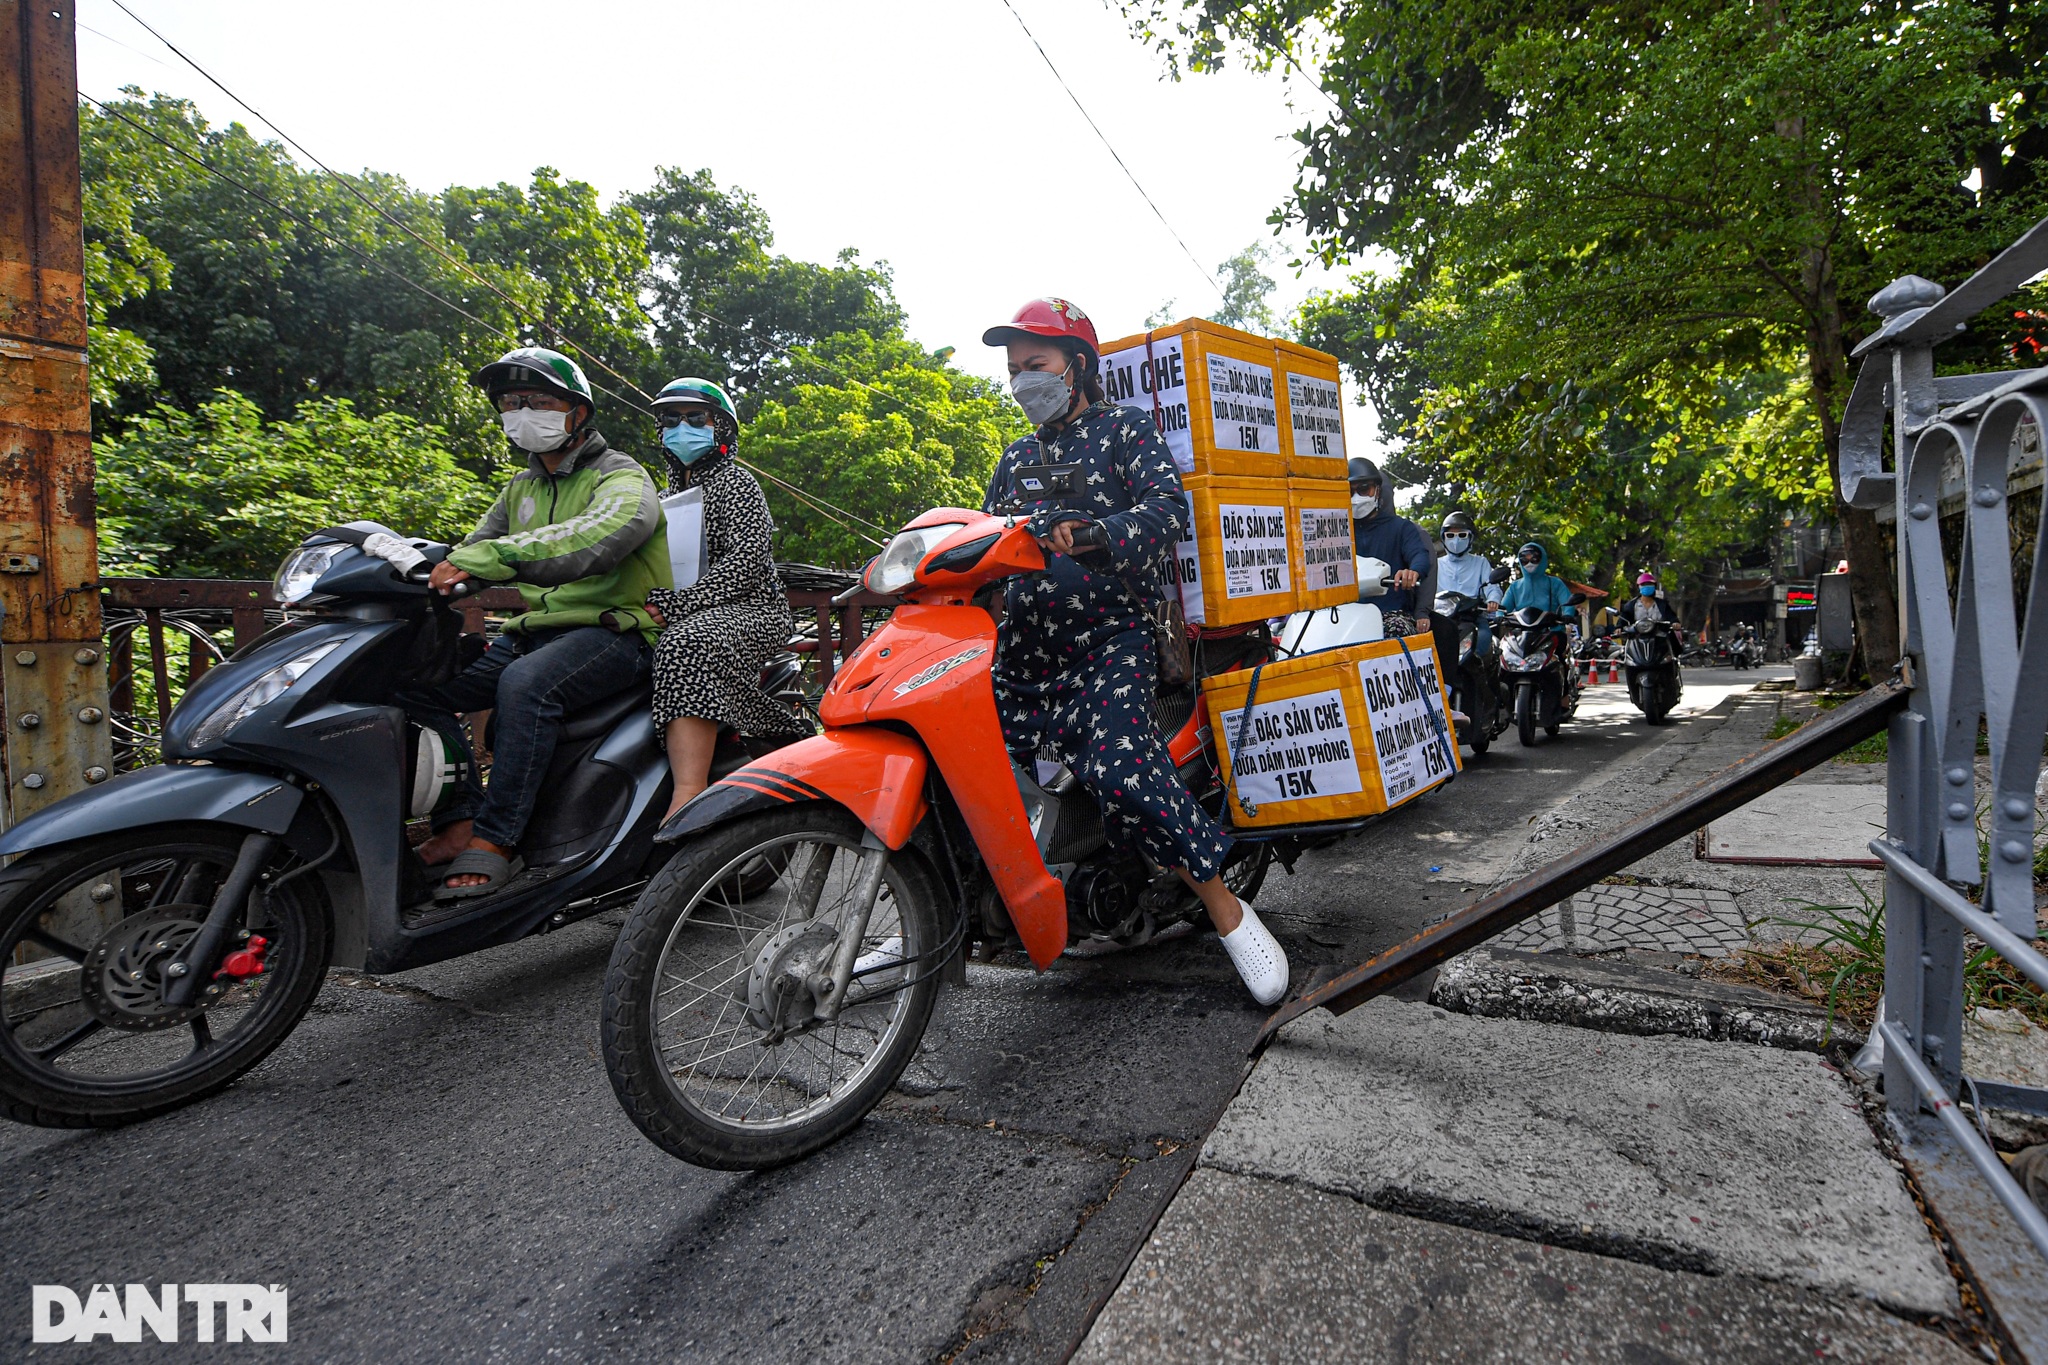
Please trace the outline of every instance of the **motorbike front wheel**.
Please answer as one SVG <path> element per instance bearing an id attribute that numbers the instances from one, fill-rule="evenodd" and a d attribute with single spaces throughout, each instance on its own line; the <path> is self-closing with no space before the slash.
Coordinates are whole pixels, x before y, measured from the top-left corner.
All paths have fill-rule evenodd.
<path id="1" fill-rule="evenodd" d="M 0 874 L 0 1113 L 16 1121 L 49 1127 L 113 1126 L 146 1119 L 218 1091 L 262 1061 L 301 1019 L 322 984 L 332 944 L 331 913 L 315 874 L 284 881 L 241 917 L 232 947 L 254 952 L 262 971 L 240 976 L 218 972 L 194 1004 L 175 1008 L 163 1000 L 167 967 L 196 933 L 235 861 L 246 831 L 198 824 L 115 834 L 25 856 Z"/>
<path id="2" fill-rule="evenodd" d="M 1536 743 L 1537 725 L 1535 688 L 1533 684 L 1526 683 L 1518 687 L 1515 700 L 1515 717 L 1519 741 L 1524 747 L 1533 747 Z"/>
<path id="3" fill-rule="evenodd" d="M 854 914 L 864 830 L 848 811 L 823 802 L 738 820 L 685 844 L 645 888 L 620 933 L 606 974 L 600 1034 L 605 1065 L 621 1105 L 646 1137 L 679 1159 L 717 1170 L 763 1169 L 799 1160 L 844 1135 L 884 1096 L 916 1052 L 939 989 L 941 922 L 939 892 L 922 858 L 907 849 L 888 856 L 842 1009 L 834 1020 L 820 1020 L 800 985 L 826 966 L 844 916 Z M 763 861 L 783 867 L 782 876 L 760 894 L 740 897 L 735 873 Z"/>

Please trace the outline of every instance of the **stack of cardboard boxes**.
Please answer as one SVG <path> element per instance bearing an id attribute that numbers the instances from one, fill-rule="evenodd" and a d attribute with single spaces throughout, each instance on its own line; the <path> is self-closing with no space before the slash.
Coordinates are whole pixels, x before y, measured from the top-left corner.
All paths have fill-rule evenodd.
<path id="1" fill-rule="evenodd" d="M 1194 319 L 1104 344 L 1102 359 L 1105 387 L 1111 400 L 1152 412 L 1181 471 L 1190 506 L 1186 533 L 1177 551 L 1181 596 L 1189 623 L 1214 629 L 1356 599 L 1338 363 L 1328 354 Z"/>

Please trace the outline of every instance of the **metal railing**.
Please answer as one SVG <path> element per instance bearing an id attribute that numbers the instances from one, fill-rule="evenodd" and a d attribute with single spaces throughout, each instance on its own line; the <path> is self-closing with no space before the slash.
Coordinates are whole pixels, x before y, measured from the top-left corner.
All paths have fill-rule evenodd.
<path id="1" fill-rule="evenodd" d="M 230 651 L 248 645 L 283 618 L 268 581 L 177 579 L 103 579 L 100 584 L 104 611 L 110 717 L 113 722 L 117 769 L 154 761 L 155 740 L 179 695 Z M 868 632 L 866 612 L 894 605 L 892 600 L 863 593 L 841 604 L 830 590 L 791 590 L 786 593 L 800 633 L 786 648 L 812 657 L 812 686 L 820 692 Z M 461 601 L 466 632 L 484 633 L 488 616 L 517 613 L 525 608 L 512 588 L 490 588 Z"/>
<path id="2" fill-rule="evenodd" d="M 1887 1106 L 1930 1109 L 2046 1259 L 2048 1222 L 1957 1103 L 1995 1091 L 2001 1107 L 2048 1114 L 2048 1090 L 1973 1081 L 1962 1070 L 1967 931 L 2033 982 L 2048 990 L 2048 959 L 2039 951 L 2033 880 L 2036 793 L 2048 731 L 2048 546 L 2035 527 L 2033 561 L 2016 584 L 2009 510 L 2011 478 L 2023 428 L 2048 429 L 2048 368 L 1936 377 L 1935 346 L 1965 331 L 1972 318 L 2048 268 L 2048 219 L 1951 292 L 1915 275 L 1895 280 L 1869 302 L 1885 324 L 1855 349 L 1861 362 L 1841 431 L 1842 497 L 1859 508 L 1893 508 L 1898 529 L 1897 586 L 1910 697 L 1890 723 L 1887 833 L 1870 846 L 1886 866 L 1884 1039 Z M 1962 472 L 1964 485 L 1953 587 L 1944 561 L 1943 467 Z M 1988 812 L 1980 800 L 1976 755 L 1982 731 L 1990 757 Z"/>

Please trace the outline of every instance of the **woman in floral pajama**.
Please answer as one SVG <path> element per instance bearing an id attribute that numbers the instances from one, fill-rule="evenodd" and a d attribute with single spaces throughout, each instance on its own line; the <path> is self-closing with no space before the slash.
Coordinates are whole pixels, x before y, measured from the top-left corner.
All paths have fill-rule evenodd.
<path id="1" fill-rule="evenodd" d="M 1107 402 L 1098 377 L 1099 342 L 1087 315 L 1063 299 L 1027 302 L 1009 324 L 988 329 L 984 343 L 1007 348 L 1013 392 L 1038 430 L 1005 449 L 991 481 L 985 507 L 1033 506 L 1032 527 L 1047 555 L 1046 571 L 1009 580 L 993 675 L 997 704 L 1011 756 L 1027 765 L 1044 748 L 1069 767 L 1097 799 L 1112 848 L 1140 853 L 1158 867 L 1175 869 L 1201 898 L 1234 964 L 1260 1004 L 1274 1004 L 1286 990 L 1288 970 L 1284 952 L 1252 911 L 1220 879 L 1230 841 L 1179 780 L 1152 717 L 1158 669 L 1140 584 L 1156 592 L 1187 512 L 1178 471 L 1150 416 Z M 1062 498 L 1032 496 L 1018 471 L 1034 465 L 1074 465 L 1078 493 Z M 1073 557 L 1075 528 L 1091 523 L 1106 531 L 1108 567 L 1092 569 Z"/>

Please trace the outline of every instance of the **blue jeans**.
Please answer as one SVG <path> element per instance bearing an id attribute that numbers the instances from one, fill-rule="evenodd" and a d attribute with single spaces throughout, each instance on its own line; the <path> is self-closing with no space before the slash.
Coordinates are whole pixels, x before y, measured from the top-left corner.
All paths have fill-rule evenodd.
<path id="1" fill-rule="evenodd" d="M 466 670 L 439 687 L 402 695 L 395 700 L 415 721 L 438 732 L 453 752 L 469 759 L 462 784 L 433 818 L 436 830 L 464 819 L 475 819 L 473 836 L 504 847 L 518 846 L 554 752 L 562 716 L 645 682 L 651 674 L 651 649 L 639 633 L 583 627 L 503 635 Z M 487 794 L 480 788 L 467 738 L 455 714 L 494 708 L 493 770 Z"/>

